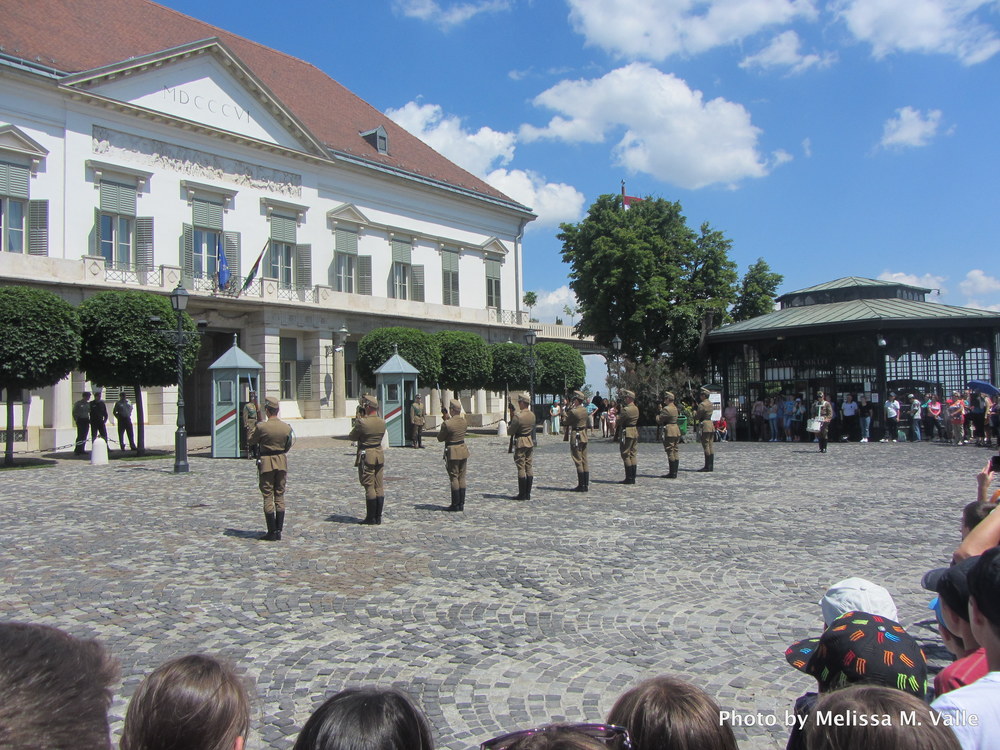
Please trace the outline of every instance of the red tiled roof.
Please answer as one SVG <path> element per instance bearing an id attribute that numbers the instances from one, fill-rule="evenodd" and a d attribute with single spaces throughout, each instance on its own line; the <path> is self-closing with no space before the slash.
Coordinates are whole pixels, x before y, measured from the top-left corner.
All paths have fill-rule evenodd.
<path id="1" fill-rule="evenodd" d="M 311 64 L 147 0 L 0 0 L 0 45 L 4 54 L 69 73 L 82 72 L 217 36 L 315 136 L 332 149 L 509 202 L 515 202 L 480 179 L 457 166 Z M 389 155 L 381 154 L 359 134 L 381 125 L 385 128 L 389 137 Z"/>

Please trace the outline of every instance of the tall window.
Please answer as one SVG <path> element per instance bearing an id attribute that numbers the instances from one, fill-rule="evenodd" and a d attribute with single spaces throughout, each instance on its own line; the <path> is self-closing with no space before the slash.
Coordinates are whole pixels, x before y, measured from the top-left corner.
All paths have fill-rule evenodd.
<path id="1" fill-rule="evenodd" d="M 456 306 L 460 306 L 459 295 L 459 252 L 446 249 L 442 254 L 442 303 L 445 305 Z"/>
<path id="2" fill-rule="evenodd" d="M 297 340 L 293 337 L 282 336 L 279 340 L 279 356 L 280 398 L 284 400 L 294 400 L 296 396 L 295 386 L 296 382 L 297 352 Z"/>
<path id="3" fill-rule="evenodd" d="M 277 214 L 273 214 L 270 218 L 271 228 L 270 245 L 265 264 L 265 276 L 278 281 L 280 289 L 288 290 L 312 287 L 311 272 L 311 245 L 296 245 L 297 219 Z"/>
<path id="4" fill-rule="evenodd" d="M 269 255 L 269 269 L 268 274 L 269 278 L 276 279 L 282 287 L 291 289 L 293 276 L 293 245 L 272 240 Z"/>
<path id="5" fill-rule="evenodd" d="M 102 179 L 100 185 L 100 204 L 98 224 L 99 238 L 99 252 L 111 267 L 127 268 L 136 262 L 134 236 L 137 196 L 136 186 Z"/>
<path id="6" fill-rule="evenodd" d="M 394 261 L 392 267 L 392 288 L 393 292 L 392 296 L 397 299 L 408 299 L 408 289 L 410 266 L 408 263 L 398 262 Z"/>
<path id="7" fill-rule="evenodd" d="M 424 266 L 412 266 L 412 242 L 392 239 L 392 264 L 389 282 L 389 293 L 391 297 L 398 299 L 407 299 L 418 301 L 424 301 Z"/>
<path id="8" fill-rule="evenodd" d="M 240 270 L 241 238 L 239 232 L 223 231 L 224 198 L 213 195 L 209 197 L 191 197 L 192 223 L 183 225 L 183 253 L 182 264 L 188 285 L 196 289 L 219 291 L 232 291 L 239 280 Z M 229 273 L 228 283 L 219 277 L 220 264 L 224 256 Z"/>
<path id="9" fill-rule="evenodd" d="M 356 292 L 358 241 L 358 232 L 337 227 L 335 231 L 335 290 L 341 292 L 352 293 Z"/>
<path id="10" fill-rule="evenodd" d="M 499 309 L 501 306 L 501 288 L 500 271 L 501 265 L 499 261 L 486 259 L 486 283 L 487 307 Z"/>
<path id="11" fill-rule="evenodd" d="M 25 223 L 27 211 L 29 182 L 29 171 L 27 167 L 0 161 L 0 244 L 0 249 L 7 252 L 24 253 L 26 248 L 26 230 Z"/>

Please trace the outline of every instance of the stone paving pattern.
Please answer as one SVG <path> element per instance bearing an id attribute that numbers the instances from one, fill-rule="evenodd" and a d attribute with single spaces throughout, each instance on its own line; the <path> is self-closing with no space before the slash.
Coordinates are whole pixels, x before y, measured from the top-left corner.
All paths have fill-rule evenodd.
<path id="1" fill-rule="evenodd" d="M 292 451 L 284 542 L 258 542 L 263 520 L 253 461 L 212 459 L 192 446 L 191 474 L 174 475 L 171 457 L 93 467 L 81 460 L 3 474 L 7 513 L 0 529 L 0 599 L 5 619 L 45 623 L 103 641 L 121 661 L 123 678 L 112 712 L 116 738 L 129 697 L 144 674 L 168 658 L 197 651 L 227 656 L 255 681 L 257 700 L 249 748 L 290 748 L 300 726 L 325 697 L 345 687 L 369 684 L 398 686 L 413 695 L 429 716 L 440 748 L 465 749 L 506 730 L 561 720 L 602 720 L 618 694 L 645 677 L 667 672 L 706 688 L 726 709 L 783 720 L 795 697 L 816 684 L 787 665 L 782 652 L 792 641 L 820 633 L 819 597 L 831 582 L 855 574 L 881 582 L 894 594 L 902 621 L 938 660 L 944 653 L 930 623 L 920 577 L 927 569 L 946 563 L 958 539 L 960 508 L 975 497 L 975 477 L 990 451 L 933 444 L 832 444 L 826 456 L 807 444 L 730 443 L 719 448 L 714 474 L 695 473 L 702 456 L 697 444 L 682 444 L 680 479 L 660 479 L 668 468 L 661 445 L 641 444 L 637 485 L 625 486 L 615 444 L 591 442 L 591 493 L 567 492 L 576 480 L 567 445 L 557 437 L 540 435 L 532 502 L 513 501 L 517 483 L 506 437 L 472 436 L 467 512 L 448 514 L 449 491 L 440 449 L 431 436 L 424 450 L 392 449 L 387 452 L 385 523 L 375 528 L 356 524 L 365 512 L 348 442 L 340 439 L 303 439 Z M 742 750 L 784 747 L 787 729 L 780 726 L 737 728 Z"/>

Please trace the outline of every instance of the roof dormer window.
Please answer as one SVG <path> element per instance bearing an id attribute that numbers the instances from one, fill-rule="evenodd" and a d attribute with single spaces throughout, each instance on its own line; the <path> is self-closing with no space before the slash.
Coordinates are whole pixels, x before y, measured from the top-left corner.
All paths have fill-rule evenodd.
<path id="1" fill-rule="evenodd" d="M 384 127 L 380 125 L 375 129 L 361 133 L 361 137 L 373 147 L 376 149 L 379 154 L 388 154 L 388 136 Z"/>

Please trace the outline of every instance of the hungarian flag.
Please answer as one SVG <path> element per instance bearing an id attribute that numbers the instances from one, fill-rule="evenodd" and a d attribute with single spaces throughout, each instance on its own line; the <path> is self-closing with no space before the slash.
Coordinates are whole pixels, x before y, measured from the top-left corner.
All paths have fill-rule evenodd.
<path id="1" fill-rule="evenodd" d="M 250 270 L 245 280 L 241 289 L 240 294 L 244 293 L 249 287 L 251 285 L 257 274 L 263 257 L 270 243 L 270 239 L 268 239 Z"/>
<path id="2" fill-rule="evenodd" d="M 232 275 L 228 265 L 228 261 L 225 253 L 223 243 L 220 238 L 217 248 L 217 263 L 218 285 L 219 289 L 226 289 L 230 282 Z"/>
<path id="3" fill-rule="evenodd" d="M 634 203 L 643 201 L 643 199 L 638 197 L 630 196 L 626 195 L 624 179 L 621 183 L 621 192 L 623 207 L 626 210 Z"/>

